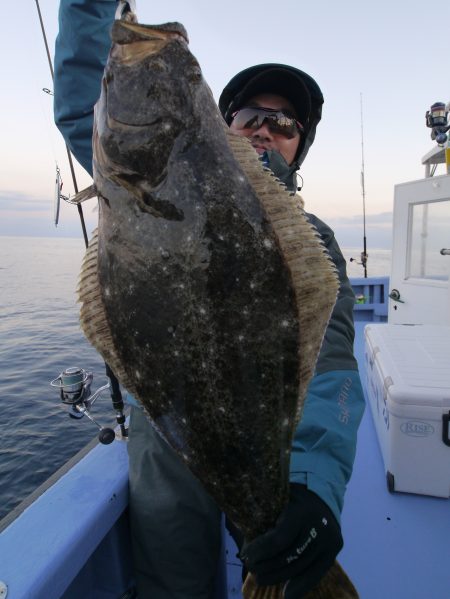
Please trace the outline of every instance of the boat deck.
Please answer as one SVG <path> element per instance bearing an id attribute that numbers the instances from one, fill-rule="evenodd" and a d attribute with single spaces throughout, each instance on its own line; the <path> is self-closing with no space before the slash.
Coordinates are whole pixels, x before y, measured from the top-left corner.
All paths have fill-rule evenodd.
<path id="1" fill-rule="evenodd" d="M 392 493 L 388 491 L 381 453 L 369 407 L 367 407 L 359 430 L 357 452 L 353 475 L 347 491 L 342 521 L 345 545 L 339 559 L 359 591 L 361 599 L 446 599 L 450 597 L 449 541 L 450 537 L 450 500 L 402 493 Z M 360 365 L 361 377 L 364 385 L 364 322 L 356 322 L 356 342 L 355 351 Z M 448 480 L 450 472 L 450 452 L 449 448 L 449 470 L 443 474 Z"/>

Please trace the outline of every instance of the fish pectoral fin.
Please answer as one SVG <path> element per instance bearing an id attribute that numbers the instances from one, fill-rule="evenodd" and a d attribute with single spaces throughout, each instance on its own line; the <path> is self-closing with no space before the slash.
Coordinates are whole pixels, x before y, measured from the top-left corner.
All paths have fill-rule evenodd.
<path id="1" fill-rule="evenodd" d="M 75 204 L 79 204 L 87 200 L 97 196 L 97 189 L 94 183 L 92 185 L 79 192 L 70 198 L 70 202 Z"/>

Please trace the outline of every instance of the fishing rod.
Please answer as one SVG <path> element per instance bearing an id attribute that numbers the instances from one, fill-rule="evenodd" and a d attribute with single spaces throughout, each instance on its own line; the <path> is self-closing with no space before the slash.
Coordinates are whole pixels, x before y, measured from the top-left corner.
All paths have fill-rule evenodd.
<path id="1" fill-rule="evenodd" d="M 363 214 L 363 250 L 360 255 L 361 262 L 356 263 L 363 266 L 364 272 L 364 278 L 367 278 L 367 263 L 368 257 L 367 250 L 366 227 L 366 211 L 365 198 L 364 161 L 364 146 L 363 123 L 363 110 L 362 93 L 360 93 L 360 109 L 361 131 L 361 155 L 362 159 L 361 170 L 361 184 L 362 192 Z M 350 258 L 350 262 L 357 260 L 353 258 Z"/>
<path id="2" fill-rule="evenodd" d="M 42 33 L 52 80 L 54 83 L 54 72 L 50 54 L 47 39 L 39 3 L 39 0 L 35 0 L 37 10 Z M 66 143 L 66 149 L 73 182 L 75 193 L 78 193 L 78 188 L 72 157 L 69 148 Z M 77 204 L 77 208 L 80 219 L 86 249 L 88 246 L 88 238 L 85 223 L 82 207 L 80 204 Z"/>
<path id="3" fill-rule="evenodd" d="M 85 415 L 100 428 L 99 439 L 102 444 L 110 444 L 115 438 L 115 433 L 112 429 L 102 427 L 92 416 L 90 412 L 91 407 L 101 392 L 107 389 L 110 391 L 113 407 L 116 412 L 116 420 L 120 428 L 122 437 L 126 438 L 129 434 L 125 425 L 124 405 L 119 383 L 116 377 L 107 363 L 105 361 L 105 371 L 110 383 L 100 388 L 92 395 L 90 389 L 93 378 L 92 373 L 86 373 L 83 369 L 76 367 L 67 369 L 51 382 L 52 386 L 59 388 L 62 402 L 71 406 L 70 417 L 81 417 Z M 39 3 L 39 0 L 35 1 L 52 79 L 54 83 L 54 71 Z M 86 249 L 89 244 L 82 207 L 80 203 L 77 203 L 77 208 L 80 219 Z M 78 187 L 71 153 L 66 143 L 66 149 L 72 177 L 75 193 L 78 194 Z M 59 203 L 60 191 L 60 185 L 59 170 L 57 166 L 57 175 L 56 182 Z"/>
<path id="4" fill-rule="evenodd" d="M 367 262 L 368 256 L 367 251 L 366 228 L 366 211 L 365 198 L 364 159 L 364 146 L 363 123 L 363 111 L 362 92 L 360 95 L 361 124 L 361 153 L 362 157 L 361 176 L 362 197 L 363 205 L 363 251 L 361 254 L 361 262 L 364 269 L 364 277 L 367 278 Z"/>

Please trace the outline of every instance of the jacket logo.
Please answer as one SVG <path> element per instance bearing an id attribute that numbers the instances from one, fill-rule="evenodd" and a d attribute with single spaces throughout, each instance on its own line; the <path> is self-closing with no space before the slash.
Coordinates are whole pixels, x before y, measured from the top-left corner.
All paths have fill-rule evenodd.
<path id="1" fill-rule="evenodd" d="M 339 408 L 339 421 L 344 424 L 348 424 L 350 419 L 350 410 L 348 404 L 349 395 L 352 385 L 352 378 L 347 377 L 344 382 L 340 390 L 337 401 Z"/>

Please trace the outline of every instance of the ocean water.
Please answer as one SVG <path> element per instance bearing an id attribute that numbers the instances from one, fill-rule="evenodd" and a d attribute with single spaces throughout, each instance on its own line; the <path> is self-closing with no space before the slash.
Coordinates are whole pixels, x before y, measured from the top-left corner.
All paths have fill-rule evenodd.
<path id="1" fill-rule="evenodd" d="M 56 378 L 67 366 L 80 366 L 94 373 L 94 388 L 106 383 L 103 361 L 85 339 L 78 323 L 78 310 L 75 291 L 82 258 L 84 254 L 84 243 L 82 239 L 61 239 L 0 237 L 0 415 L 2 431 L 0 437 L 0 517 L 4 516 L 16 505 L 98 434 L 98 429 L 87 418 L 72 420 L 59 398 L 58 390 L 50 387 L 50 381 Z M 93 410 L 102 425 L 109 425 L 115 420 L 109 397 L 106 393 L 103 400 L 97 400 Z"/>
<path id="2" fill-rule="evenodd" d="M 76 302 L 76 287 L 84 251 L 83 239 L 36 238 L 26 237 L 0 237 L 0 420 L 2 431 L 0 438 L 0 518 L 4 516 L 98 434 L 97 427 L 85 418 L 76 421 L 69 417 L 66 407 L 60 402 L 58 391 L 50 387 L 50 381 L 56 378 L 67 366 L 79 366 L 94 373 L 93 390 L 106 383 L 103 360 L 85 339 L 78 322 L 78 306 Z M 384 276 L 390 273 L 390 250 L 370 250 L 368 268 L 368 276 Z M 93 414 L 103 426 L 114 424 L 114 414 L 108 394 L 104 394 L 94 405 Z M 359 259 L 361 250 L 357 248 L 342 248 L 348 263 L 348 276 L 363 276 L 363 269 L 349 258 Z"/>
<path id="3" fill-rule="evenodd" d="M 389 276 L 391 267 L 391 249 L 369 249 L 367 251 L 368 255 L 367 264 L 367 276 L 372 277 Z M 349 277 L 364 277 L 364 270 L 361 264 L 361 254 L 362 248 L 351 248 L 342 247 L 341 250 L 347 263 L 347 273 Z"/>

